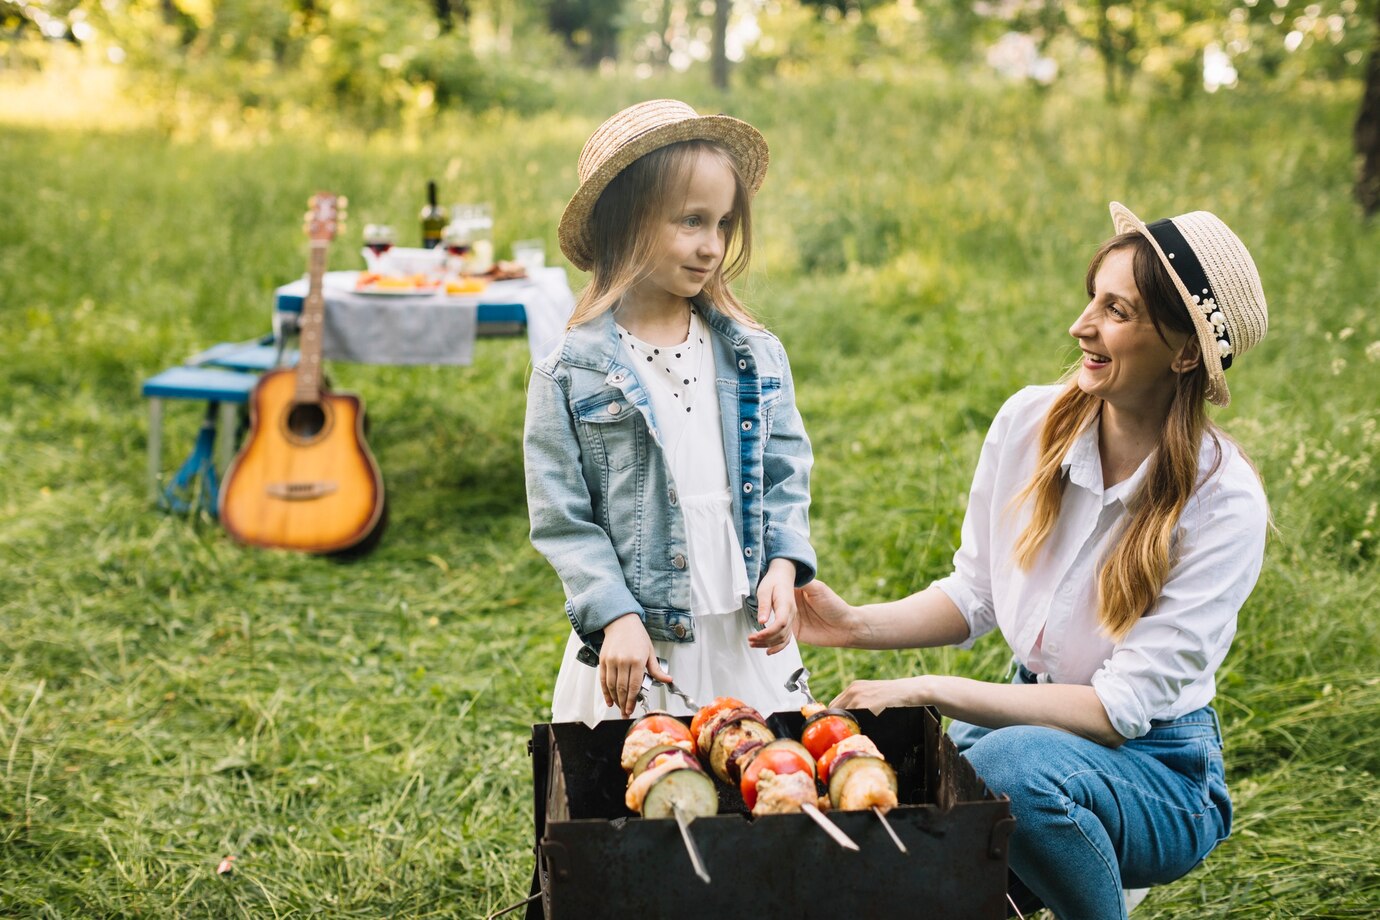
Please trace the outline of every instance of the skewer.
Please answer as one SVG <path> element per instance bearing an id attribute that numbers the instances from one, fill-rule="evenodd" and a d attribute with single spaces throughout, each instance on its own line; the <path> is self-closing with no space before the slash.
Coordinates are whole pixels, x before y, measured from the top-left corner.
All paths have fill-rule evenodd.
<path id="1" fill-rule="evenodd" d="M 801 807 L 803 812 L 809 816 L 837 843 L 846 849 L 859 851 L 859 846 L 819 810 L 817 806 L 810 803 L 802 803 Z"/>
<path id="2" fill-rule="evenodd" d="M 792 673 L 785 684 L 785 689 L 791 692 L 801 692 L 805 696 L 809 703 L 816 704 L 817 702 L 808 686 L 809 670 L 803 666 Z M 887 822 L 883 813 L 876 805 L 870 809 L 879 819 L 893 842 L 900 852 L 908 853 L 907 849 L 891 825 Z"/>
<path id="3" fill-rule="evenodd" d="M 702 881 L 708 885 L 711 881 L 710 876 L 705 868 L 697 846 L 690 834 L 689 825 L 693 819 L 685 814 L 680 805 L 676 804 L 673 808 L 675 818 L 686 850 L 695 872 Z"/>
<path id="4" fill-rule="evenodd" d="M 897 834 L 894 829 L 886 819 L 879 807 L 874 805 L 871 810 L 877 817 L 900 852 L 904 854 L 908 853 L 908 850 Z"/>

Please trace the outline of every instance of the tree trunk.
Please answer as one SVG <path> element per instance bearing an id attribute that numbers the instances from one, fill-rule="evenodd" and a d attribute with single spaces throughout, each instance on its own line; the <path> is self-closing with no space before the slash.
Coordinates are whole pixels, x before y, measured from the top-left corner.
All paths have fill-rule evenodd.
<path id="1" fill-rule="evenodd" d="M 1119 68 L 1117 60 L 1113 28 L 1109 16 L 1110 0 L 1100 0 L 1097 49 L 1104 68 L 1104 96 L 1110 103 L 1118 98 L 1116 79 Z"/>
<path id="2" fill-rule="evenodd" d="M 729 71 L 726 50 L 726 36 L 732 0 L 716 0 L 713 19 L 712 70 L 713 85 L 720 90 L 727 90 L 729 85 Z"/>
<path id="3" fill-rule="evenodd" d="M 1362 104 L 1354 127 L 1353 136 L 1355 150 L 1361 160 L 1360 168 L 1353 194 L 1367 217 L 1375 215 L 1380 209 L 1380 4 L 1377 8 L 1377 28 L 1368 62 Z"/>
<path id="4" fill-rule="evenodd" d="M 451 0 L 433 0 L 434 15 L 442 34 L 450 32 L 453 28 L 452 9 Z"/>

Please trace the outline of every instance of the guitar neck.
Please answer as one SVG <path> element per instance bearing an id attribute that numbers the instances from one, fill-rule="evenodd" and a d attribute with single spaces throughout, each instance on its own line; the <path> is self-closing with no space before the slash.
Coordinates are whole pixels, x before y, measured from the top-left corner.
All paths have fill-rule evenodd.
<path id="1" fill-rule="evenodd" d="M 322 384 L 322 372 L 321 367 L 324 312 L 323 278 L 325 270 L 328 241 L 323 239 L 312 239 L 310 243 L 309 274 L 309 289 L 299 321 L 299 360 L 296 371 L 295 399 L 300 403 L 315 403 L 319 401 Z"/>

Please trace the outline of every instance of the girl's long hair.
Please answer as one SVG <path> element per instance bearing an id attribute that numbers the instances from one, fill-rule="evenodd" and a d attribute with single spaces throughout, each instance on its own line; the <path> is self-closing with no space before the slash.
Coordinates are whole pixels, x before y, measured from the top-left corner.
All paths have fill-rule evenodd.
<path id="1" fill-rule="evenodd" d="M 1205 433 L 1215 442 L 1216 458 L 1207 478 L 1221 465 L 1223 432 L 1207 417 L 1205 396 L 1207 375 L 1201 360 L 1194 370 L 1177 374 L 1172 401 L 1144 480 L 1128 504 L 1129 520 L 1101 567 L 1098 579 L 1098 617 L 1103 630 L 1114 640 L 1120 640 L 1156 602 L 1174 562 L 1174 533 L 1181 514 L 1199 482 L 1199 452 Z M 1048 412 L 1041 432 L 1039 457 L 1033 477 L 1011 503 L 1014 507 L 1032 501 L 1032 516 L 1014 547 L 1015 562 L 1028 572 L 1057 522 L 1066 483 L 1062 463 L 1073 443 L 1098 414 L 1103 400 L 1083 392 L 1072 375 Z M 1106 241 L 1093 257 L 1085 279 L 1089 298 L 1094 296 L 1095 275 L 1109 253 L 1125 248 L 1132 248 L 1134 281 L 1162 340 L 1165 328 L 1192 335 L 1195 329 L 1170 276 L 1147 240 L 1138 233 L 1125 233 Z"/>
<path id="2" fill-rule="evenodd" d="M 658 148 L 637 159 L 612 180 L 597 200 L 590 220 L 593 252 L 592 280 L 581 292 L 567 327 L 571 329 L 617 306 L 621 298 L 650 272 L 657 256 L 662 224 L 683 203 L 693 167 L 699 155 L 716 156 L 730 168 L 735 186 L 734 205 L 726 235 L 724 259 L 705 283 L 702 295 L 720 312 L 745 325 L 760 328 L 760 324 L 734 294 L 729 284 L 747 268 L 751 252 L 750 194 L 728 149 L 709 140 L 690 140 Z"/>

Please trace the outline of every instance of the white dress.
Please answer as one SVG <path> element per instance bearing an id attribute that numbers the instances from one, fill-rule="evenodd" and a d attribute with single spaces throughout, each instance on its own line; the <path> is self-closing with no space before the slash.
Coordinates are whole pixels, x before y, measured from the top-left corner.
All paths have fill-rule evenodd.
<path id="1" fill-rule="evenodd" d="M 686 643 L 652 641 L 657 655 L 664 659 L 677 687 L 703 706 L 717 696 L 736 696 L 765 714 L 799 708 L 804 696 L 786 691 L 783 685 L 802 660 L 795 641 L 773 656 L 746 644 L 751 630 L 741 608 L 749 590 L 741 547 L 732 519 L 732 508 L 715 377 L 715 363 L 709 335 L 695 311 L 685 343 L 664 347 L 645 344 L 619 325 L 620 347 L 627 347 L 639 380 L 647 391 L 687 531 L 694 641 Z M 581 721 L 590 724 L 622 717 L 620 711 L 604 704 L 597 670 L 576 660 L 582 642 L 572 629 L 553 693 L 553 722 Z M 692 713 L 684 703 L 657 684 L 648 696 L 648 707 L 678 714 Z"/>

